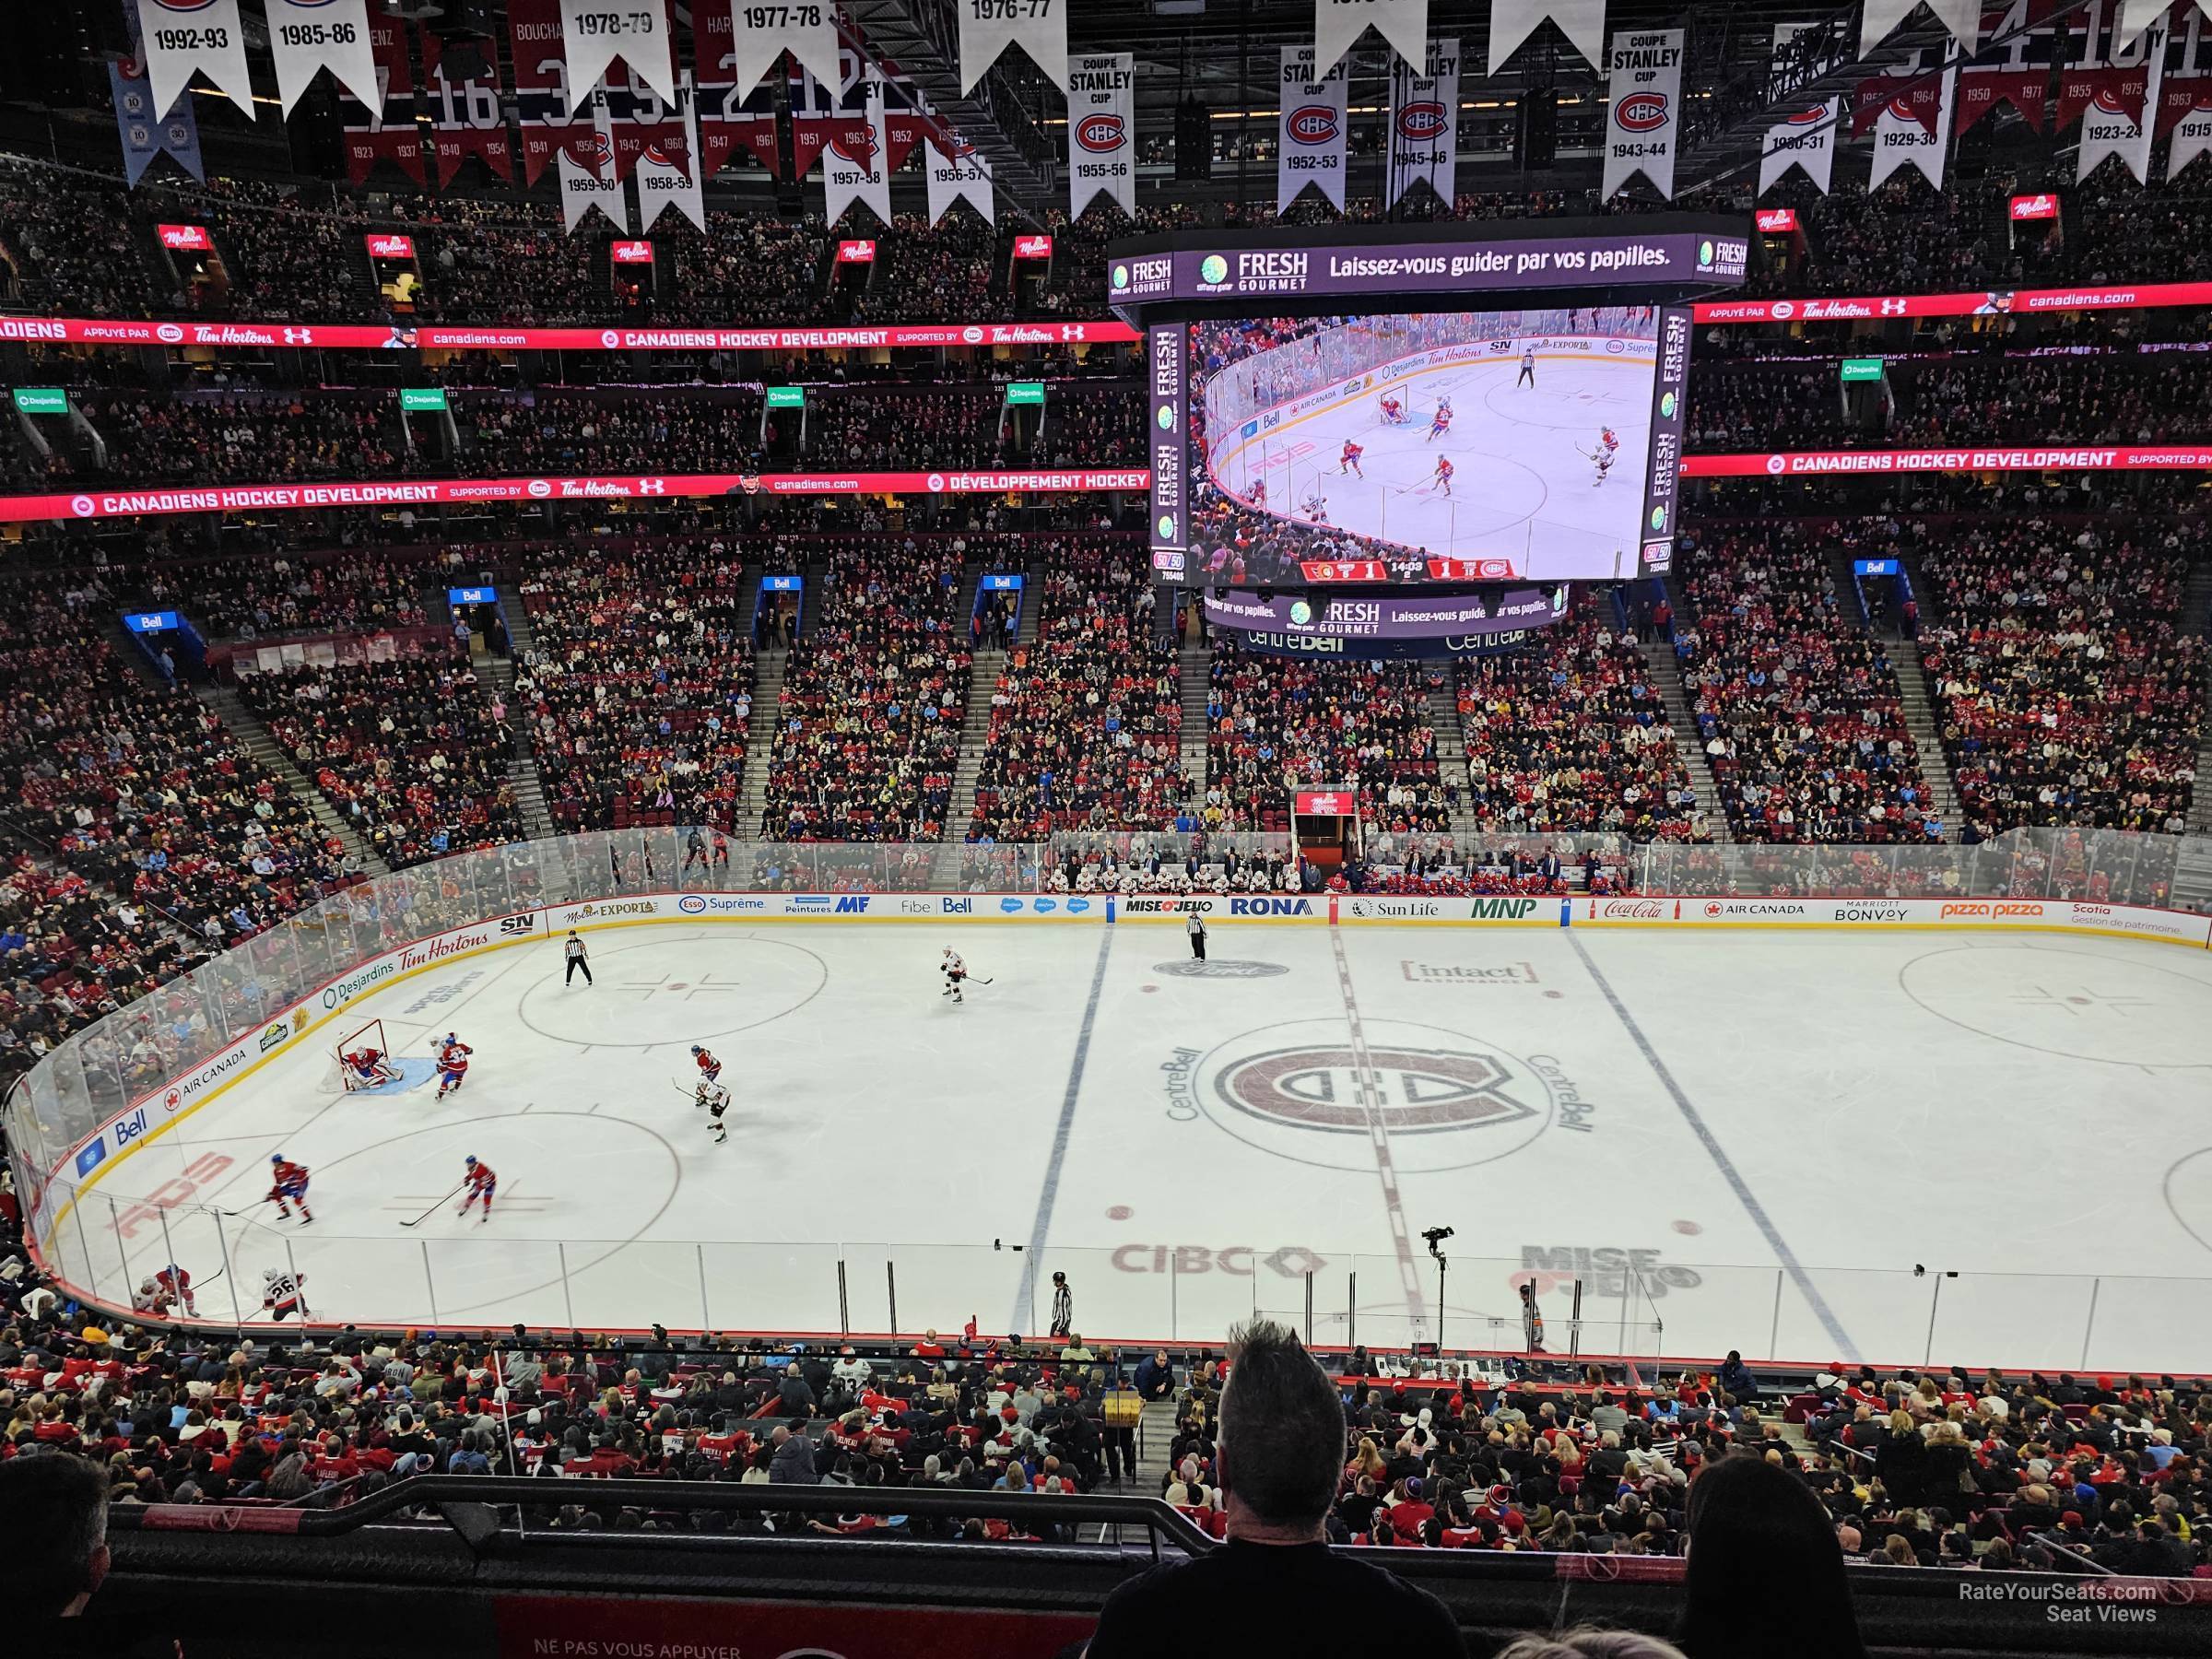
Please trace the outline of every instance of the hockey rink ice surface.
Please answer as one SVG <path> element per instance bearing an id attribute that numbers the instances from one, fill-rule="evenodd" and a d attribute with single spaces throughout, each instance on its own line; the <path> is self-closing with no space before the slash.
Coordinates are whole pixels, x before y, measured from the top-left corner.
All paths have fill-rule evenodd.
<path id="1" fill-rule="evenodd" d="M 1635 574 L 1649 441 L 1653 371 L 1650 361 L 1541 355 L 1534 386 L 1517 385 L 1517 354 L 1397 378 L 1224 450 L 1215 465 L 1216 480 L 1249 500 L 1253 483 L 1265 476 L 1268 512 L 1299 520 L 1316 488 L 1325 500 L 1331 524 L 1440 556 L 1512 558 L 1523 575 L 1536 580 Z M 1416 418 L 1406 426 L 1381 425 L 1374 415 L 1383 391 L 1399 394 Z M 1591 456 L 1608 425 L 1620 441 L 1617 458 L 1602 485 Z M 1430 441 L 1430 416 L 1443 396 L 1455 411 L 1450 430 Z M 1362 477 L 1338 471 L 1347 439 L 1363 446 Z M 1456 471 L 1449 497 L 1432 483 L 1438 455 L 1451 459 Z"/>
<path id="2" fill-rule="evenodd" d="M 1571 1280 L 1584 1280 L 1583 1350 L 1658 1359 L 1726 1352 L 1795 1359 L 2178 1371 L 2212 1368 L 2212 970 L 2206 953 L 2088 936 L 1270 925 L 1218 924 L 1197 973 L 1180 926 L 646 925 L 594 936 L 595 987 L 564 988 L 556 941 L 494 951 L 392 986 L 180 1120 L 86 1194 L 58 1243 L 65 1273 L 89 1257 L 103 1285 L 152 1274 L 171 1248 L 195 1275 L 203 1318 L 234 1316 L 256 1323 L 262 1270 L 296 1266 L 316 1322 L 836 1331 L 1041 1331 L 1053 1270 L 1068 1273 L 1078 1330 L 1097 1338 L 1210 1340 L 1255 1306 L 1304 1323 L 1311 1270 L 1315 1340 L 1394 1345 L 1434 1336 L 1435 1272 L 1419 1235 L 1450 1226 L 1446 1345 L 1518 1347 L 1514 1285 L 1533 1273 L 1553 1349 L 1567 1348 Z M 334 1093 L 330 1041 L 372 1017 L 406 1056 L 450 1029 L 476 1049 L 465 1088 L 441 1103 L 429 1081 L 385 1093 Z M 274 1152 L 311 1168 L 313 1225 L 280 1225 L 259 1199 Z M 735 1100 L 724 1146 L 688 1096 L 693 1041 L 720 1055 Z M 173 1177 L 233 1221 L 171 1210 L 168 1238 L 129 1205 Z M 488 1225 L 453 1214 L 465 1154 L 497 1169 L 498 1209 Z M 939 996 L 939 954 L 954 944 L 979 977 L 960 1007 Z"/>

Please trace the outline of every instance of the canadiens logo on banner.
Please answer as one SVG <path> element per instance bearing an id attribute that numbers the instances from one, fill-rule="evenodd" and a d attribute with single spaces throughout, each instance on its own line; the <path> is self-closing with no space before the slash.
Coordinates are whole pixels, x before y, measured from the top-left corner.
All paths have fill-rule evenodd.
<path id="1" fill-rule="evenodd" d="M 238 107 L 251 124 L 255 117 L 238 0 L 136 0 L 144 60 L 147 71 L 156 118 L 166 117 L 186 88 L 195 70 L 206 74 L 209 81 Z"/>
<path id="2" fill-rule="evenodd" d="M 1426 63 L 1419 71 L 1403 59 L 1393 59 L 1388 161 L 1389 201 L 1394 206 L 1418 184 L 1426 184 L 1444 205 L 1453 202 L 1455 189 L 1456 126 L 1459 98 L 1460 55 L 1457 41 L 1431 41 Z"/>
<path id="3" fill-rule="evenodd" d="M 930 223 L 935 226 L 957 201 L 964 201 L 987 222 L 994 222 L 994 207 L 990 163 L 957 134 L 950 134 L 951 151 L 942 148 L 935 135 L 926 138 L 924 147 Z M 1016 257 L 1020 257 L 1018 238 Z"/>
<path id="4" fill-rule="evenodd" d="M 1493 0 L 1487 61 L 1488 76 L 1495 76 L 1505 61 L 1547 18 L 1567 37 L 1571 44 L 1593 65 L 1600 65 L 1605 31 L 1606 0 Z M 1325 6 L 1330 0 L 1317 0 Z"/>
<path id="5" fill-rule="evenodd" d="M 834 6 L 830 2 L 764 6 L 753 0 L 728 0 L 732 49 L 728 61 L 738 95 L 748 94 L 787 50 L 802 68 L 819 80 L 835 86 L 841 81 L 840 53 L 834 19 Z M 702 78 L 710 65 L 701 65 Z"/>
<path id="6" fill-rule="evenodd" d="M 2077 154 L 2077 181 L 2086 180 L 2105 160 L 2117 157 L 2139 183 L 2147 182 L 2155 111 L 2159 103 L 2169 33 L 2166 18 L 2160 15 L 2136 41 L 2113 53 L 2113 66 L 2096 75 L 2090 95 L 2081 110 L 2081 131 Z M 2071 73 L 2061 79 L 2061 126 L 2065 124 L 2067 98 L 2078 77 Z"/>
<path id="7" fill-rule="evenodd" d="M 1064 84 L 1067 77 L 1066 8 L 1071 0 L 967 0 L 958 7 L 960 89 L 964 97 L 1009 44 L 1018 44 L 1053 81 Z"/>
<path id="8" fill-rule="evenodd" d="M 1134 88 L 1134 56 L 1126 53 L 1081 54 L 1071 60 L 1066 82 L 1069 153 L 1070 218 L 1078 218 L 1098 195 L 1104 194 L 1131 217 L 1135 217 Z"/>
<path id="9" fill-rule="evenodd" d="M 590 212 L 600 212 L 619 234 L 630 234 L 627 193 L 622 181 L 615 177 L 607 108 L 604 91 L 597 91 L 590 100 L 591 129 L 580 138 L 559 151 L 556 159 L 566 230 L 572 233 Z"/>
<path id="10" fill-rule="evenodd" d="M 1685 32 L 1682 29 L 1615 33 L 1608 61 L 1610 96 L 1601 197 L 1608 198 L 1640 172 L 1665 200 L 1673 198 L 1675 155 Z"/>
<path id="11" fill-rule="evenodd" d="M 1285 211 L 1304 189 L 1314 186 L 1341 212 L 1344 206 L 1347 152 L 1348 65 L 1341 60 L 1317 79 L 1313 72 L 1314 53 L 1311 49 L 1284 47 L 1280 54 L 1277 212 Z"/>
<path id="12" fill-rule="evenodd" d="M 1767 129 L 1762 143 L 1758 191 L 1761 195 L 1793 166 L 1799 167 L 1820 193 L 1827 194 L 1830 187 L 1836 131 L 1843 109 L 1841 99 L 1802 108 Z M 1793 61 L 1794 38 L 1808 26 L 1785 24 L 1775 30 L 1771 65 L 1779 74 Z"/>
<path id="13" fill-rule="evenodd" d="M 1936 122 L 1932 131 L 1923 124 L 1918 105 L 1900 95 L 1883 101 L 1874 124 L 1874 151 L 1868 188 L 1877 188 L 1901 166 L 1911 165 L 1920 171 L 1933 189 L 1942 189 L 1947 147 L 1950 131 L 1957 78 L 1957 61 L 1947 62 L 1941 72 Z M 1899 79 L 1912 79 L 1921 72 L 1916 67 L 1899 71 Z"/>
<path id="14" fill-rule="evenodd" d="M 621 7 L 609 6 L 605 0 L 560 0 L 571 113 L 576 112 L 618 55 L 637 76 L 668 105 L 676 101 L 676 77 L 665 0 L 624 0 Z"/>
<path id="15" fill-rule="evenodd" d="M 647 145 L 635 166 L 641 229 L 649 234 L 664 213 L 673 206 L 702 231 L 706 229 L 702 191 L 696 89 L 689 70 L 681 76 L 677 100 L 683 132 L 683 154 L 668 154 L 663 145 Z"/>
<path id="16" fill-rule="evenodd" d="M 364 104 L 382 110 L 383 88 L 380 87 L 365 0 L 266 0 L 271 54 L 276 71 L 281 108 L 288 116 L 320 68 L 329 67 L 335 78 Z"/>
<path id="17" fill-rule="evenodd" d="M 822 154 L 828 222 L 835 228 L 853 203 L 863 203 L 887 228 L 890 224 L 888 144 L 885 112 L 883 82 L 872 66 L 865 86 L 865 122 L 849 124 L 831 137 Z"/>
<path id="18" fill-rule="evenodd" d="M 1358 4 L 1346 4 L 1344 0 L 1315 0 L 1314 46 L 1312 55 L 1317 72 L 1327 73 L 1337 70 L 1344 53 L 1371 24 L 1398 57 L 1410 61 L 1419 55 L 1424 41 L 1428 39 L 1429 0 L 1358 0 Z M 1285 48 L 1286 60 L 1291 50 Z"/>

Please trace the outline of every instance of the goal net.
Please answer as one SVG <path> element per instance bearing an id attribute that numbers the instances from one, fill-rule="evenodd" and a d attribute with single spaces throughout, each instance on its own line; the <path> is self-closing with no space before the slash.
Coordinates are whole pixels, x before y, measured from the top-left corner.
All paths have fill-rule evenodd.
<path id="1" fill-rule="evenodd" d="M 359 1077 L 346 1057 L 372 1050 L 396 1073 L 399 1065 L 393 1057 L 381 1019 L 371 1019 L 352 1030 L 339 1039 L 333 1049 L 331 1084 L 333 1091 L 350 1092 L 378 1087 L 377 1083 Z"/>

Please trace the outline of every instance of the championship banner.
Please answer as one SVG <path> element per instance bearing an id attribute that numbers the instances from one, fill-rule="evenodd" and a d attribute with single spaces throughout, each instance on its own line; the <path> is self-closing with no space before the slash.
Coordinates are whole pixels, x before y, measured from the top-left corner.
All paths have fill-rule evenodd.
<path id="1" fill-rule="evenodd" d="M 1924 0 L 1927 7 L 1958 43 L 1963 55 L 1971 55 L 1979 42 L 1983 0 Z M 1860 39 L 1860 57 L 1870 56 L 1873 47 L 1892 32 L 1924 0 L 1865 0 Z"/>
<path id="2" fill-rule="evenodd" d="M 1135 216 L 1134 82 L 1133 53 L 1082 54 L 1072 60 L 1066 82 L 1071 221 L 1078 219 L 1100 194 L 1104 194 L 1133 219 Z"/>
<path id="3" fill-rule="evenodd" d="M 1935 77 L 1920 80 L 1917 69 L 1898 69 L 1866 78 L 1854 88 L 1852 134 L 1855 138 L 1872 129 L 1888 112 L 1914 123 L 1932 135 L 1936 131 L 1943 98 L 1943 87 Z M 1900 87 L 1902 80 L 1913 83 Z"/>
<path id="4" fill-rule="evenodd" d="M 556 155 L 565 155 L 594 173 L 610 167 L 612 143 L 594 120 L 575 118 L 568 76 L 563 26 L 558 0 L 509 0 L 511 65 L 522 147 L 525 186 L 534 185 Z"/>
<path id="5" fill-rule="evenodd" d="M 1686 456 L 1680 465 L 1684 477 L 1798 477 L 1903 473 L 2088 470 L 2212 470 L 2212 445 L 2161 445 L 1923 449 L 1889 451 L 1802 452 Z"/>
<path id="6" fill-rule="evenodd" d="M 539 477 L 451 480 L 404 480 L 142 489 L 0 497 L 0 523 L 93 520 L 147 515 L 359 507 L 375 508 L 456 503 L 527 505 L 546 501 L 652 500 L 744 495 L 788 496 L 1065 493 L 1148 490 L 1149 469 L 1140 468 L 1017 471 L 744 474 L 596 477 Z"/>
<path id="7" fill-rule="evenodd" d="M 602 88 L 610 114 L 607 130 L 611 144 L 615 179 L 623 180 L 650 154 L 663 166 L 676 165 L 688 175 L 693 149 L 680 101 L 662 99 L 654 89 L 641 80 L 633 71 Z"/>
<path id="8" fill-rule="evenodd" d="M 951 135 L 952 154 L 941 149 L 935 137 L 923 144 L 927 186 L 929 223 L 934 227 L 956 201 L 964 201 L 988 223 L 994 223 L 994 204 L 990 163 L 956 134 Z"/>
<path id="9" fill-rule="evenodd" d="M 1609 59 L 1609 98 L 1601 200 L 1608 199 L 1640 171 L 1664 199 L 1672 200 L 1679 108 L 1679 89 L 1686 30 L 1677 29 L 1614 34 Z"/>
<path id="10" fill-rule="evenodd" d="M 578 112 L 591 88 L 604 77 L 615 58 L 620 56 L 634 75 L 655 92 L 664 104 L 674 105 L 677 92 L 672 42 L 665 0 L 560 0 L 560 20 L 563 25 L 571 114 Z"/>
<path id="11" fill-rule="evenodd" d="M 866 76 L 865 113 L 857 130 L 848 124 L 822 151 L 827 222 L 834 229 L 855 201 L 865 206 L 888 228 L 890 223 L 888 136 L 885 124 L 883 84 L 872 70 Z"/>
<path id="12" fill-rule="evenodd" d="M 1315 186 L 1341 213 L 1344 209 L 1347 159 L 1348 66 L 1340 61 L 1316 80 L 1313 72 L 1314 54 L 1312 49 L 1285 47 L 1280 51 L 1277 214 L 1284 212 L 1306 187 Z"/>
<path id="13" fill-rule="evenodd" d="M 1406 60 L 1394 57 L 1392 64 L 1389 142 L 1387 173 L 1389 206 L 1395 207 L 1417 183 L 1426 183 L 1447 207 L 1453 202 L 1455 190 L 1456 136 L 1460 58 L 1457 41 L 1431 41 L 1424 69 L 1418 73 Z"/>
<path id="14" fill-rule="evenodd" d="M 773 86 L 738 81 L 732 11 L 716 5 L 695 6 L 697 156 L 701 177 L 716 174 L 737 148 L 747 149 L 773 177 L 780 171 Z"/>
<path id="15" fill-rule="evenodd" d="M 2206 40 L 2205 18 L 2191 11 L 2176 61 L 2163 76 L 2157 103 L 2156 135 L 2171 138 L 2166 179 L 2172 181 L 2197 157 L 2212 152 L 2212 68 L 2205 62 L 2212 42 Z"/>
<path id="16" fill-rule="evenodd" d="M 598 210 L 618 234 L 631 234 L 627 193 L 611 166 L 611 143 L 606 133 L 609 122 L 604 90 L 595 90 L 589 100 L 600 165 L 594 168 L 579 161 L 564 147 L 557 157 L 557 170 L 565 229 L 571 235 L 592 211 Z"/>
<path id="17" fill-rule="evenodd" d="M 1346 52 L 1371 24 L 1397 56 L 1409 61 L 1419 54 L 1428 37 L 1429 0 L 1359 0 L 1353 5 L 1341 0 L 1315 0 L 1314 42 L 1310 53 L 1289 47 L 1282 48 L 1286 61 L 1296 52 L 1309 58 L 1314 74 L 1324 76 L 1336 71 Z M 1341 190 L 1335 198 L 1341 207 Z"/>
<path id="18" fill-rule="evenodd" d="M 153 160 L 162 154 L 170 154 L 195 181 L 206 182 L 195 117 L 188 100 L 167 118 L 156 118 L 149 83 L 135 60 L 111 61 L 108 67 L 126 172 L 126 188 L 134 188 Z"/>
<path id="19" fill-rule="evenodd" d="M 762 6 L 752 0 L 730 0 L 725 9 L 714 0 L 703 0 L 694 10 L 696 43 L 703 60 L 711 18 L 718 20 L 713 30 L 726 39 L 730 53 L 730 80 L 741 97 L 751 92 L 783 53 L 789 52 L 797 65 L 818 79 L 834 82 L 839 78 L 840 48 L 831 0 Z M 703 61 L 700 67 L 702 80 L 707 78 Z"/>
<path id="20" fill-rule="evenodd" d="M 1492 0 L 1487 75 L 1495 78 L 1500 67 L 1541 21 L 1548 18 L 1592 66 L 1601 65 L 1605 34 L 1605 0 Z M 1329 0 L 1316 0 L 1324 6 Z"/>
<path id="21" fill-rule="evenodd" d="M 367 97 L 358 99 L 341 92 L 338 101 L 348 182 L 358 185 L 367 179 L 380 159 L 391 161 L 419 186 L 427 183 L 427 171 L 417 118 L 413 77 L 401 22 L 381 15 L 366 25 L 367 44 L 373 66 Z"/>
<path id="22" fill-rule="evenodd" d="M 143 52 L 156 118 L 169 115 L 197 69 L 252 122 L 255 119 L 244 38 L 239 17 L 239 0 L 135 0 Z"/>
<path id="23" fill-rule="evenodd" d="M 2001 103 L 2009 103 L 2035 132 L 2045 130 L 2049 81 L 2059 58 L 2057 28 L 2046 23 L 2030 26 L 2030 4 L 2038 4 L 2046 15 L 2050 9 L 2049 0 L 2010 0 L 1992 17 L 1987 32 L 1994 43 L 1987 56 L 1959 65 L 1955 131 L 1961 135 Z"/>
<path id="24" fill-rule="evenodd" d="M 1822 194 L 1830 193 L 1837 131 L 1842 118 L 1842 100 L 1833 99 L 1800 110 L 1765 130 L 1757 191 L 1761 195 L 1794 165 L 1798 166 Z M 1771 56 L 1771 70 L 1779 76 L 1791 62 L 1794 40 L 1812 25 L 1788 24 L 1776 27 Z"/>
<path id="25" fill-rule="evenodd" d="M 382 90 L 377 75 L 379 65 L 372 52 L 365 0 L 266 0 L 269 41 L 277 78 L 281 110 L 288 116 L 320 68 L 328 67 L 335 80 L 366 105 L 379 101 Z M 387 18 L 386 25 L 396 35 L 395 22 Z"/>
<path id="26" fill-rule="evenodd" d="M 804 69 L 794 71 L 788 89 L 793 115 L 793 140 L 796 176 L 804 180 L 830 143 L 843 141 L 853 152 L 865 150 L 874 133 L 868 108 L 848 109 L 861 87 L 862 63 L 856 53 L 843 53 L 840 59 L 842 79 L 823 79 Z"/>
<path id="27" fill-rule="evenodd" d="M 125 319 L 67 319 L 0 314 L 0 342 L 259 349 L 330 348 L 486 350 L 643 351 L 760 350 L 784 353 L 914 347 L 1133 344 L 1140 335 L 1120 320 L 806 327 L 547 328 L 500 324 L 394 325 L 174 322 Z M 2212 283 L 2185 286 L 2194 297 L 2157 303 L 2212 303 Z"/>
<path id="28" fill-rule="evenodd" d="M 702 233 L 706 228 L 696 109 L 697 97 L 688 70 L 680 78 L 678 92 L 679 155 L 666 155 L 659 146 L 649 146 L 639 158 L 635 167 L 641 233 L 650 233 L 664 213 L 673 206 Z"/>
<path id="29" fill-rule="evenodd" d="M 1957 76 L 1955 61 L 1946 65 L 1934 89 L 1937 95 L 1936 119 L 1932 131 L 1923 127 L 1918 101 L 1898 97 L 1883 104 L 1875 124 L 1874 149 L 1868 189 L 1877 189 L 1899 167 L 1910 165 L 1920 171 L 1933 188 L 1942 190 Z"/>
<path id="30" fill-rule="evenodd" d="M 485 43 L 483 74 L 465 79 L 453 79 L 441 39 L 427 29 L 418 32 L 440 189 L 449 184 L 465 160 L 473 155 L 490 171 L 505 181 L 512 179 L 512 147 L 500 100 L 496 53 Z M 406 53 L 397 54 L 404 65 Z"/>
<path id="31" fill-rule="evenodd" d="M 2168 41 L 2167 21 L 2161 16 L 2130 44 L 2121 45 L 2115 37 L 2110 67 L 2067 71 L 2061 78 L 2056 124 L 2063 130 L 2077 109 L 2083 124 L 2077 151 L 2077 182 L 2084 180 L 2105 160 L 2117 157 L 2139 183 L 2147 182 L 2155 109 L 2159 99 Z M 2084 40 L 2084 65 L 2095 60 L 2095 37 Z"/>
<path id="32" fill-rule="evenodd" d="M 964 97 L 1009 44 L 1018 44 L 1054 84 L 1065 84 L 1068 71 L 1065 0 L 970 0 L 958 7 L 960 89 Z"/>

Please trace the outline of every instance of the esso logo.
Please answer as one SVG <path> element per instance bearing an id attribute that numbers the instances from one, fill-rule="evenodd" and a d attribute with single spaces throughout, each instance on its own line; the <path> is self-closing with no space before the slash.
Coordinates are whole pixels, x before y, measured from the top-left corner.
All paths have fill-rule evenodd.
<path id="1" fill-rule="evenodd" d="M 1329 106 L 1309 105 L 1293 112 L 1286 123 L 1286 130 L 1294 142 L 1304 145 L 1326 145 L 1334 142 L 1339 130 L 1336 112 Z"/>
<path id="2" fill-rule="evenodd" d="M 704 913 L 708 908 L 707 901 L 703 897 L 696 894 L 688 894 L 679 899 L 677 908 L 683 914 L 693 915 Z"/>
<path id="3" fill-rule="evenodd" d="M 1436 138 L 1445 131 L 1447 124 L 1445 112 L 1441 103 L 1434 100 L 1422 100 L 1406 104 L 1397 114 L 1396 129 L 1400 136 L 1409 141 L 1423 142 Z"/>
<path id="4" fill-rule="evenodd" d="M 971 345 L 981 344 L 985 336 L 983 329 L 976 325 L 968 325 L 963 328 L 962 336 L 964 343 Z"/>
<path id="5" fill-rule="evenodd" d="M 183 329 L 177 324 L 165 323 L 158 325 L 155 332 L 158 339 L 166 344 L 179 344 L 185 338 Z"/>
<path id="6" fill-rule="evenodd" d="M 932 473 L 926 476 L 925 484 L 927 490 L 933 493 L 942 493 L 946 487 L 946 480 L 941 473 Z"/>
<path id="7" fill-rule="evenodd" d="M 98 508 L 94 499 L 88 495 L 80 494 L 73 497 L 70 503 L 73 513 L 79 517 L 89 517 L 95 515 Z"/>
<path id="8" fill-rule="evenodd" d="M 1773 320 L 1787 320 L 1794 316 L 1795 309 L 1794 301 L 1786 300 L 1776 300 L 1770 306 L 1770 314 Z"/>
<path id="9" fill-rule="evenodd" d="M 1634 133 L 1649 132 L 1665 125 L 1668 120 L 1668 102 L 1665 94 L 1653 91 L 1641 91 L 1624 97 L 1615 107 L 1615 122 L 1621 129 Z"/>
<path id="10" fill-rule="evenodd" d="M 1107 113 L 1096 113 L 1084 118 L 1077 126 L 1075 135 L 1078 147 L 1094 153 L 1113 151 L 1123 147 L 1125 123 L 1121 115 Z"/>
<path id="11" fill-rule="evenodd" d="M 1803 126 L 1819 124 L 1828 118 L 1828 112 L 1825 106 L 1818 105 L 1799 112 L 1788 117 L 1786 124 L 1796 126 Z"/>
<path id="12" fill-rule="evenodd" d="M 538 500 L 551 496 L 552 487 L 548 481 L 541 478 L 529 479 L 526 488 L 528 495 Z"/>

